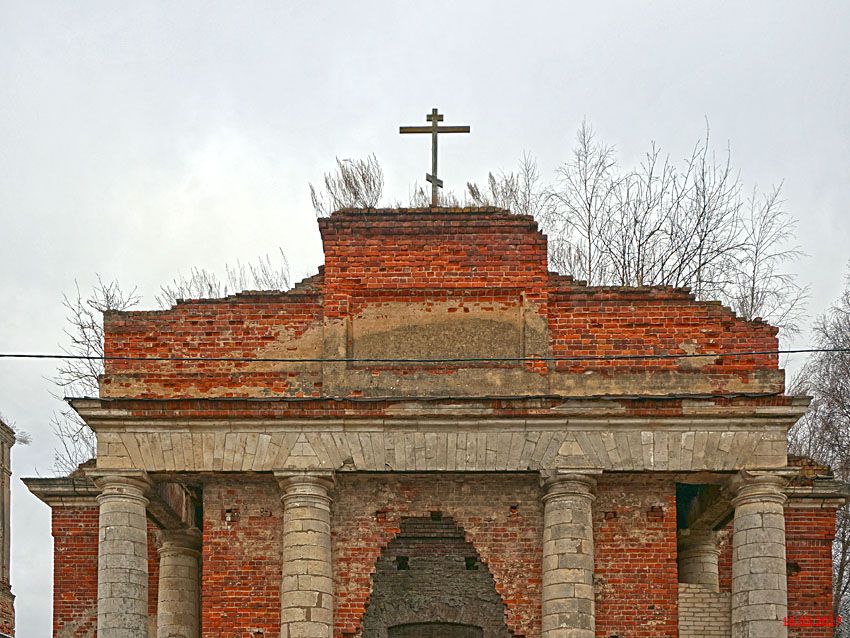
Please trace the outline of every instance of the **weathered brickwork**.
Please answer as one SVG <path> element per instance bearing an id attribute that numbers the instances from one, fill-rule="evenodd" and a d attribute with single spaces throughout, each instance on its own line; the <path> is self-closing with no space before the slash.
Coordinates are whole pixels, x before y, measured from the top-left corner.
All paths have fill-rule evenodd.
<path id="1" fill-rule="evenodd" d="M 678 638 L 729 638 L 731 634 L 731 594 L 727 592 L 715 592 L 702 585 L 679 583 L 679 595 L 678 599 L 679 611 Z"/>
<path id="2" fill-rule="evenodd" d="M 718 531 L 718 542 L 720 553 L 718 560 L 719 582 L 720 591 L 725 592 L 731 592 L 732 580 L 732 527 L 731 522 L 722 529 Z"/>
<path id="3" fill-rule="evenodd" d="M 342 211 L 319 221 L 327 262 L 319 274 L 286 293 L 245 293 L 221 300 L 181 302 L 168 311 L 108 313 L 105 318 L 105 354 L 121 357 L 406 358 L 547 357 L 719 352 L 776 349 L 776 329 L 763 323 L 743 321 L 719 304 L 698 302 L 685 289 L 593 287 L 548 272 L 546 239 L 531 218 L 493 209 L 418 209 L 412 210 Z M 379 363 L 361 364 L 221 361 L 193 362 L 108 360 L 100 395 L 144 397 L 383 396 L 389 394 L 454 395 L 630 394 L 761 392 L 781 393 L 783 379 L 774 354 L 710 359 L 604 360 L 550 364 L 527 362 Z"/>
<path id="4" fill-rule="evenodd" d="M 97 619 L 97 563 L 98 533 L 98 507 L 54 507 L 52 511 L 52 530 L 54 541 L 54 575 L 53 630 L 56 638 L 89 637 L 95 635 Z"/>
<path id="5" fill-rule="evenodd" d="M 414 215 L 403 210 L 380 211 L 366 216 L 360 211 L 342 211 L 319 221 L 325 253 L 325 284 L 329 295 L 342 295 L 353 290 L 365 295 L 374 290 L 422 291 L 432 289 L 478 288 L 482 289 L 525 288 L 542 292 L 547 284 L 546 240 L 530 217 L 515 215 L 495 209 L 479 211 L 474 217 L 463 212 L 422 210 Z M 338 299 L 328 300 L 327 311 L 330 316 L 343 316 L 348 309 L 338 306 Z"/>
<path id="6" fill-rule="evenodd" d="M 99 508 L 94 506 L 54 507 L 52 511 L 52 531 L 54 542 L 53 621 L 53 635 L 57 638 L 92 638 L 97 635 L 98 551 L 98 530 Z M 148 521 L 148 605 L 149 625 L 155 632 L 157 611 L 158 567 L 156 527 Z"/>
<path id="7" fill-rule="evenodd" d="M 280 592 L 282 575 L 280 490 L 276 481 L 269 477 L 263 480 L 244 480 L 212 479 L 205 486 L 202 550 L 201 635 L 205 638 L 220 638 L 224 636 L 253 636 L 252 631 L 262 630 L 264 638 L 280 638 Z"/>
<path id="8" fill-rule="evenodd" d="M 155 635 L 157 623 L 158 597 L 160 564 L 158 552 L 160 544 L 157 532 L 160 530 L 150 521 L 148 521 L 147 529 L 148 541 L 148 622 L 150 635 Z"/>
<path id="9" fill-rule="evenodd" d="M 661 287 L 628 289 L 617 287 L 586 287 L 567 280 L 550 298 L 549 324 L 554 356 L 638 355 L 653 352 L 701 351 L 709 343 L 714 351 L 771 350 L 776 348 L 775 329 L 767 324 L 742 322 L 717 302 L 697 302 L 692 294 L 679 289 Z M 737 370 L 745 376 L 754 369 L 777 367 L 777 355 L 750 355 L 733 358 L 715 359 L 695 359 L 687 363 L 674 359 L 642 360 L 615 360 L 591 364 L 566 362 L 558 364 L 558 368 L 580 372 L 590 367 L 629 368 L 641 372 L 649 368 L 672 369 L 683 368 L 720 378 Z"/>
<path id="10" fill-rule="evenodd" d="M 785 509 L 788 606 L 788 616 L 804 622 L 803 618 L 809 617 L 815 625 L 818 618 L 833 618 L 832 603 L 832 543 L 835 533 L 835 510 L 831 508 L 818 509 L 789 507 Z M 827 638 L 833 635 L 830 626 L 799 627 L 789 627 L 789 637 L 810 638 Z"/>
<path id="11" fill-rule="evenodd" d="M 395 638 L 394 628 L 426 621 L 480 627 L 482 638 L 511 638 L 505 622 L 505 606 L 495 588 L 492 575 L 472 545 L 465 540 L 463 532 L 450 517 L 443 517 L 441 513 L 434 512 L 428 517 L 401 518 L 400 533 L 383 549 L 372 577 L 372 590 L 363 618 L 362 635 L 371 638 Z"/>
<path id="12" fill-rule="evenodd" d="M 596 636 L 606 638 L 612 635 L 627 635 L 632 637 L 677 638 L 678 592 L 676 554 L 676 519 L 675 484 L 672 479 L 656 479 L 626 474 L 600 477 L 597 488 L 597 500 L 594 504 L 594 531 L 596 551 L 597 604 Z"/>
<path id="13" fill-rule="evenodd" d="M 268 357 L 303 358 L 316 356 L 320 335 L 304 335 L 306 327 L 319 323 L 321 308 L 316 293 L 292 291 L 286 293 L 242 293 L 228 299 L 181 302 L 168 312 L 146 312 L 106 313 L 104 320 L 108 328 L 105 334 L 105 348 L 110 355 L 156 357 Z M 247 394 L 255 396 L 319 396 L 321 379 L 314 364 L 288 365 L 286 374 L 281 374 L 280 365 L 221 362 L 176 363 L 166 361 L 154 362 L 122 361 L 110 361 L 110 377 L 104 379 L 101 386 L 101 396 L 243 396 Z"/>
<path id="14" fill-rule="evenodd" d="M 15 626 L 14 599 L 11 593 L 3 591 L 0 595 L 0 632 L 10 636 L 15 636 Z"/>
<path id="15" fill-rule="evenodd" d="M 371 594 L 371 578 L 382 550 L 398 535 L 402 517 L 430 517 L 434 511 L 454 520 L 492 574 L 496 589 L 506 607 L 506 625 L 515 634 L 531 637 L 540 636 L 541 559 L 542 555 L 542 516 L 541 491 L 537 476 L 440 476 L 415 475 L 401 478 L 350 476 L 340 476 L 336 485 L 333 520 L 333 551 L 336 563 L 335 581 L 337 594 L 335 636 L 339 638 L 347 634 L 357 634 Z"/>

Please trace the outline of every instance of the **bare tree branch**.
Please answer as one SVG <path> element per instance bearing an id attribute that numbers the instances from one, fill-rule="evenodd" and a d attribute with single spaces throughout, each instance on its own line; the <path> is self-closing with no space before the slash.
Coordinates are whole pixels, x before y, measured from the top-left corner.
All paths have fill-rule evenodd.
<path id="1" fill-rule="evenodd" d="M 267 254 L 247 264 L 239 262 L 225 265 L 225 275 L 223 279 L 210 270 L 194 267 L 189 271 L 189 275 L 180 275 L 171 282 L 160 287 L 160 293 L 155 298 L 160 308 L 167 309 L 183 299 L 197 299 L 220 298 L 246 290 L 254 290 L 283 291 L 288 289 L 290 285 L 289 264 L 281 248 L 276 263 Z"/>
<path id="2" fill-rule="evenodd" d="M 99 377 L 104 372 L 103 357 L 103 313 L 107 311 L 118 311 L 130 309 L 139 303 L 140 299 L 135 289 L 124 291 L 116 280 L 107 282 L 98 274 L 97 280 L 89 296 L 84 299 L 76 282 L 74 296 L 63 295 L 63 304 L 66 309 L 66 335 L 69 342 L 61 347 L 64 353 L 74 356 L 97 357 L 93 359 L 66 359 L 60 363 L 53 381 L 66 395 L 89 396 L 99 396 Z M 96 452 L 95 437 L 91 430 L 72 409 L 55 410 L 50 422 L 61 446 L 54 454 L 54 469 L 60 473 L 67 474 L 75 470 L 81 463 L 93 458 Z"/>
<path id="3" fill-rule="evenodd" d="M 384 181 L 383 171 L 375 155 L 371 154 L 365 159 L 336 159 L 336 171 L 324 174 L 323 183 L 318 189 L 311 184 L 309 185 L 313 207 L 317 217 L 326 217 L 336 210 L 343 208 L 372 208 L 377 206 L 383 193 Z"/>

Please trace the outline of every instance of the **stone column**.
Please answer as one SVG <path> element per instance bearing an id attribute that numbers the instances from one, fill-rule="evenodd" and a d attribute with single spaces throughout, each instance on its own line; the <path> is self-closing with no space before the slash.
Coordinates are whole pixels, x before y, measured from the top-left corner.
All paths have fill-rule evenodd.
<path id="1" fill-rule="evenodd" d="M 145 495 L 151 485 L 143 472 L 131 474 L 93 473 L 96 484 L 102 491 L 97 498 L 99 505 L 98 590 L 97 634 L 106 638 L 148 638 L 148 548 L 146 507 L 149 502 Z"/>
<path id="2" fill-rule="evenodd" d="M 769 474 L 757 475 L 744 474 L 733 487 L 737 494 L 731 501 L 734 508 L 732 570 L 732 638 L 785 638 L 788 633 L 783 621 L 787 614 L 787 596 L 784 517 L 783 505 L 786 499 L 783 493 L 784 479 L 779 476 Z"/>
<path id="3" fill-rule="evenodd" d="M 16 440 L 14 431 L 0 419 L 0 634 L 13 635 L 15 615 L 14 610 L 14 596 L 11 592 L 10 579 L 10 522 L 11 504 L 10 500 L 11 462 L 10 451 Z"/>
<path id="4" fill-rule="evenodd" d="M 545 479 L 543 547 L 542 598 L 542 638 L 595 638 L 594 550 L 592 514 L 593 491 L 596 479 L 584 474 L 559 474 Z"/>
<path id="5" fill-rule="evenodd" d="M 330 518 L 331 499 L 328 492 L 333 487 L 333 474 L 305 473 L 276 473 L 282 489 L 283 517 L 283 574 L 281 592 L 281 638 L 332 638 L 334 599 L 333 593 Z"/>
<path id="6" fill-rule="evenodd" d="M 678 531 L 677 554 L 679 582 L 702 585 L 714 592 L 719 592 L 719 574 L 718 563 L 720 551 L 716 533 L 711 530 L 697 529 L 684 529 Z"/>
<path id="7" fill-rule="evenodd" d="M 201 533 L 195 528 L 179 530 L 163 530 L 159 533 L 161 546 L 158 550 L 160 561 L 157 616 L 157 638 L 198 638 L 200 627 L 200 576 L 199 563 L 201 544 Z"/>

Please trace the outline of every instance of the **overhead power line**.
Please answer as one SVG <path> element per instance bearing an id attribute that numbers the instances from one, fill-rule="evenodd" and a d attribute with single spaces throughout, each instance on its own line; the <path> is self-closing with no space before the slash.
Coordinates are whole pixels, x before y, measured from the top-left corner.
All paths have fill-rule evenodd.
<path id="1" fill-rule="evenodd" d="M 214 357 L 156 356 L 121 356 L 77 355 L 58 353 L 0 353 L 0 359 L 52 359 L 61 360 L 181 362 L 294 363 L 446 363 L 501 363 L 566 362 L 702 358 L 737 357 L 767 355 L 826 353 L 850 353 L 850 348 L 803 348 L 799 349 L 756 350 L 709 353 L 665 353 L 586 355 L 547 357 L 526 356 L 522 357 L 466 357 L 450 358 L 446 357 L 424 358 L 330 358 L 325 357 L 305 358 L 270 357 Z"/>

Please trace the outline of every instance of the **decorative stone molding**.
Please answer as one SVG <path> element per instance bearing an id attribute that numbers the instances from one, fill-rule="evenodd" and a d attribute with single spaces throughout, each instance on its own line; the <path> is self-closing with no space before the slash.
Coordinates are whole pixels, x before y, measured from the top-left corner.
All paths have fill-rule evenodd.
<path id="1" fill-rule="evenodd" d="M 161 545 L 158 551 L 160 559 L 157 616 L 157 638 L 198 638 L 200 622 L 200 576 L 199 561 L 201 553 L 201 533 L 197 528 L 181 530 L 163 530 L 158 533 Z"/>
<path id="2" fill-rule="evenodd" d="M 150 490 L 151 484 L 144 472 L 122 473 L 95 471 L 90 474 L 101 491 L 97 501 L 100 507 L 99 522 L 98 567 L 98 606 L 97 627 L 99 636 L 120 636 L 124 638 L 148 638 L 148 549 L 146 507 L 149 502 L 145 495 Z"/>
<path id="3" fill-rule="evenodd" d="M 132 423 L 122 427 L 99 427 L 97 432 L 99 468 L 142 469 L 152 472 L 189 471 L 218 472 L 302 470 L 347 471 L 460 471 L 471 472 L 598 468 L 614 471 L 726 471 L 749 467 L 780 468 L 786 467 L 786 426 L 709 424 L 681 419 L 660 430 L 657 421 L 607 418 L 600 422 L 582 418 L 495 420 L 466 418 L 333 420 L 312 424 L 303 422 L 206 422 L 176 421 L 141 427 Z"/>
<path id="4" fill-rule="evenodd" d="M 787 481 L 783 476 L 773 473 L 742 473 L 730 484 L 736 493 L 731 501 L 735 511 L 733 525 L 732 585 L 732 638 L 785 638 L 788 630 L 783 621 L 787 614 L 787 594 L 784 507 L 787 498 L 783 491 Z"/>
<path id="5" fill-rule="evenodd" d="M 334 599 L 330 525 L 330 509 L 332 502 L 329 492 L 333 486 L 332 473 L 283 472 L 276 474 L 282 490 L 283 517 L 282 548 L 283 558 L 281 592 L 281 635 L 291 638 L 331 638 L 333 634 L 333 619 Z"/>
<path id="6" fill-rule="evenodd" d="M 542 638 L 593 638 L 595 633 L 594 549 L 592 511 L 596 481 L 589 473 L 557 473 L 542 477 L 544 513 L 542 592 Z"/>

